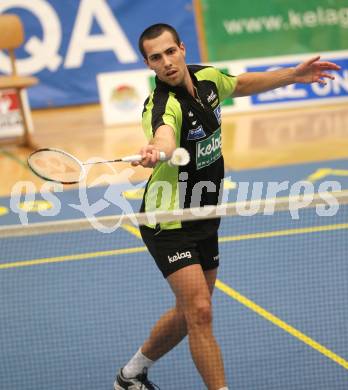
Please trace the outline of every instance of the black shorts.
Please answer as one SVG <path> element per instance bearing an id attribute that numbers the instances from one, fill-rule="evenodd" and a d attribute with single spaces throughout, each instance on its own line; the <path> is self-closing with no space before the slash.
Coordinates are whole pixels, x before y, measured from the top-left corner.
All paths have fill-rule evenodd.
<path id="1" fill-rule="evenodd" d="M 174 272 L 180 269 L 193 264 L 201 264 L 203 271 L 217 268 L 219 264 L 218 235 L 216 231 L 210 236 L 199 239 L 190 237 L 190 235 L 180 229 L 166 230 L 156 230 L 145 226 L 141 226 L 140 231 L 144 242 L 160 270 L 165 278 Z"/>

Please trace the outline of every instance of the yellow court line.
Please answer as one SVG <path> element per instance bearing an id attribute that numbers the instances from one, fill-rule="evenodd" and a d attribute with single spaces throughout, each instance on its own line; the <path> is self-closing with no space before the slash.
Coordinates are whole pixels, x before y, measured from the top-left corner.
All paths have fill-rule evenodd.
<path id="1" fill-rule="evenodd" d="M 134 253 L 147 251 L 145 247 L 132 247 L 130 248 L 123 248 L 114 250 L 94 252 L 46 258 L 19 261 L 8 263 L 0 264 L 0 270 L 12 268 L 46 264 L 71 261 L 91 259 L 92 258 Z M 251 239 L 272 237 L 290 235 L 328 231 L 344 229 L 348 229 L 348 223 L 343 224 L 327 225 L 313 227 L 289 229 L 279 231 L 261 232 L 257 233 L 233 236 L 225 236 L 219 238 L 219 242 L 224 242 L 237 241 Z M 124 224 L 122 226 L 125 230 L 141 239 L 140 230 L 133 226 Z"/>
<path id="2" fill-rule="evenodd" d="M 290 334 L 348 370 L 348 362 L 344 359 L 301 332 L 267 311 L 219 280 L 216 280 L 216 287 L 232 298 L 258 314 L 272 323 Z M 5 269 L 45 264 L 89 259 L 109 256 L 145 252 L 147 248 L 143 247 L 124 248 L 120 249 L 105 251 L 85 253 L 48 258 L 35 259 L 26 261 L 21 261 L 3 264 L 0 264 L 0 269 Z M 289 229 L 281 231 L 265 232 L 236 236 L 221 237 L 219 241 L 224 242 L 286 235 L 308 233 L 344 229 L 348 228 L 348 224 L 337 224 L 335 225 L 330 225 L 313 227 L 296 229 Z M 123 225 L 123 228 L 140 239 L 140 233 L 138 229 L 129 225 Z"/>
<path id="3" fill-rule="evenodd" d="M 332 231 L 337 230 L 348 229 L 348 223 L 344 223 L 340 224 L 324 225 L 319 226 L 300 228 L 289 229 L 273 231 L 264 232 L 260 232 L 248 234 L 233 236 L 225 236 L 219 238 L 219 242 L 237 241 L 251 239 L 263 238 L 284 236 L 291 235 L 311 233 L 327 231 Z"/>
<path id="4" fill-rule="evenodd" d="M 348 361 L 347 361 L 341 357 L 298 330 L 258 305 L 229 286 L 218 279 L 215 282 L 216 289 L 217 288 L 230 297 L 285 331 L 291 335 L 348 370 Z M 235 236 L 226 236 L 219 239 L 220 242 L 236 241 L 250 239 L 272 237 L 317 232 L 344 229 L 348 229 L 348 223 L 343 224 L 329 225 L 293 229 L 289 229 L 278 231 L 265 232 Z M 122 227 L 129 232 L 139 238 L 141 239 L 140 230 L 130 225 L 123 225 Z"/>
<path id="5" fill-rule="evenodd" d="M 10 263 L 0 264 L 0 269 L 6 269 L 18 267 L 23 267 L 37 265 L 65 262 L 70 261 L 83 260 L 95 258 L 125 254 L 137 253 L 146 251 L 146 247 L 133 247 L 129 248 L 125 248 L 113 250 L 94 252 L 86 253 L 71 255 L 62 256 L 47 258 L 43 258 L 24 261 L 19 261 Z"/>
<path id="6" fill-rule="evenodd" d="M 260 232 L 248 234 L 231 236 L 227 236 L 219 237 L 219 242 L 225 242 L 247 240 L 251 239 L 264 238 L 275 237 L 293 235 L 311 233 L 337 230 L 348 229 L 348 223 L 338 224 L 326 225 L 310 227 L 289 229 L 273 231 L 264 232 Z M 124 224 L 121 227 L 136 237 L 141 239 L 141 235 L 139 229 L 133 226 Z"/>
<path id="7" fill-rule="evenodd" d="M 327 357 L 343 367 L 348 370 L 348 361 L 344 359 L 330 350 L 320 344 L 314 340 L 280 319 L 266 310 L 259 306 L 254 302 L 242 295 L 232 288 L 219 280 L 216 280 L 215 286 L 227 295 L 240 303 L 272 323 L 306 344 Z"/>
<path id="8" fill-rule="evenodd" d="M 121 227 L 128 232 L 140 239 L 141 239 L 141 237 L 140 230 L 134 226 L 127 224 L 122 224 Z"/>

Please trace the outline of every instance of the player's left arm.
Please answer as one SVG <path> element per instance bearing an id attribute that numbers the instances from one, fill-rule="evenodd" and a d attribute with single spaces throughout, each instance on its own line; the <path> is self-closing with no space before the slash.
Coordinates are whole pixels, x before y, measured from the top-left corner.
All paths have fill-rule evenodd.
<path id="1" fill-rule="evenodd" d="M 247 96 L 263 92 L 296 83 L 305 83 L 307 84 L 317 82 L 321 84 L 326 84 L 326 79 L 334 79 L 334 76 L 327 72 L 341 69 L 338 65 L 334 63 L 326 61 L 320 61 L 320 56 L 316 56 L 294 67 L 264 72 L 248 72 L 237 76 L 237 83 L 232 95 L 233 97 Z"/>

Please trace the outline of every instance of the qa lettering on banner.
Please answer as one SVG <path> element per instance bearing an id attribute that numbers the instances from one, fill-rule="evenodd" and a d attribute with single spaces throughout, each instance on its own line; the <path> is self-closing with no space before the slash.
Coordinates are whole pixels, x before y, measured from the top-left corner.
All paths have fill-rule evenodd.
<path id="1" fill-rule="evenodd" d="M 62 39 L 62 23 L 56 11 L 51 4 L 43 0 L 0 0 L 0 13 L 10 12 L 14 8 L 25 10 L 37 18 L 40 23 L 43 35 L 42 39 L 35 36 L 30 37 L 24 45 L 24 49 L 29 56 L 17 61 L 20 74 L 34 74 L 46 69 L 54 72 L 61 66 L 67 69 L 79 68 L 83 65 L 85 54 L 90 52 L 107 51 L 112 51 L 120 63 L 132 63 L 137 62 L 138 58 L 136 53 L 119 23 L 106 1 L 100 0 L 81 0 L 67 50 L 65 60 L 60 54 Z M 0 72 L 10 73 L 10 60 L 5 54 L 0 52 Z M 103 33 L 96 35 L 90 33 L 94 19 L 98 24 Z"/>

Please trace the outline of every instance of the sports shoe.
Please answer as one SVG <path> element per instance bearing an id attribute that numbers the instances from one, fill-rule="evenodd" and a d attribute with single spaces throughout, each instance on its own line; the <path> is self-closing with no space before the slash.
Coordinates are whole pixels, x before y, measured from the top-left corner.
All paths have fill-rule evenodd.
<path id="1" fill-rule="evenodd" d="M 134 378 L 125 378 L 122 373 L 122 368 L 116 378 L 115 382 L 114 383 L 114 390 L 154 390 L 158 389 L 159 390 L 159 387 L 152 383 L 147 379 L 147 370 L 148 369 L 144 368 L 143 373 L 139 374 Z"/>

